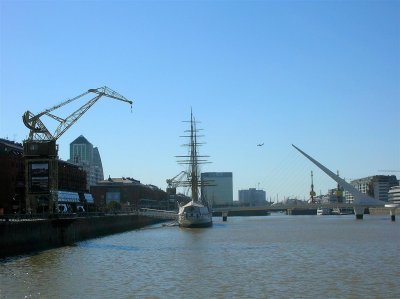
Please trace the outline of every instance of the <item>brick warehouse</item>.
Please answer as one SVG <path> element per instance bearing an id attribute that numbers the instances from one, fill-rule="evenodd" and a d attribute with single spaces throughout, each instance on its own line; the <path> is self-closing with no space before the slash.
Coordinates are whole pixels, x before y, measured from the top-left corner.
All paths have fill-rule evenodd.
<path id="1" fill-rule="evenodd" d="M 4 139 L 0 139 L 0 214 L 10 214 L 16 212 L 24 212 L 25 208 L 24 202 L 25 200 L 25 183 L 24 170 L 25 166 L 23 156 L 23 149 L 21 144 Z"/>
<path id="2" fill-rule="evenodd" d="M 22 144 L 0 138 L 0 214 L 25 213 L 25 161 L 23 155 L 23 148 Z M 58 160 L 58 167 L 59 190 L 74 192 L 84 194 L 86 187 L 86 173 L 79 167 L 66 161 Z"/>
<path id="3" fill-rule="evenodd" d="M 120 204 L 122 208 L 129 209 L 145 208 L 164 209 L 175 209 L 175 200 L 170 201 L 166 192 L 153 185 L 147 185 L 143 184 L 139 181 L 132 178 L 113 178 L 109 177 L 107 180 L 99 181 L 95 186 L 91 186 L 91 192 L 93 196 L 96 207 L 100 207 L 104 208 L 111 202 L 116 202 Z"/>

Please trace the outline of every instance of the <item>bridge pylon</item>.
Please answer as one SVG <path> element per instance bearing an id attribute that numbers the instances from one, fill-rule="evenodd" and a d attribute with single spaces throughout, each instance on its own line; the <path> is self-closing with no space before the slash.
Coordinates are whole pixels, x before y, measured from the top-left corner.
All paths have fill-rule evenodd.
<path id="1" fill-rule="evenodd" d="M 363 219 L 365 208 L 370 207 L 381 207 L 385 206 L 388 207 L 383 201 L 376 199 L 361 192 L 334 173 L 323 165 L 307 154 L 294 145 L 292 143 L 292 146 L 308 159 L 339 184 L 345 190 L 352 194 L 354 198 L 353 202 L 354 206 L 354 212 L 356 216 L 356 219 Z M 395 210 L 398 206 L 391 208 L 391 217 L 393 221 L 395 212 Z"/>

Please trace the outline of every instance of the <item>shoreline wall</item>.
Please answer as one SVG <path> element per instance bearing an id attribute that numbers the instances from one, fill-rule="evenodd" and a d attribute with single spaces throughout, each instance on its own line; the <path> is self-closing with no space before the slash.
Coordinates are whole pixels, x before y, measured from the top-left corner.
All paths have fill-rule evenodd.
<path id="1" fill-rule="evenodd" d="M 107 216 L 52 219 L 25 221 L 4 221 L 0 222 L 0 257 L 14 256 L 67 245 L 71 245 L 79 241 L 141 228 L 153 224 L 162 222 L 165 220 L 136 215 L 107 215 Z"/>
<path id="2" fill-rule="evenodd" d="M 373 208 L 369 208 L 370 214 L 373 215 L 388 215 L 390 218 L 390 208 L 382 207 L 377 207 Z M 400 207 L 395 210 L 395 215 L 400 215 Z"/>

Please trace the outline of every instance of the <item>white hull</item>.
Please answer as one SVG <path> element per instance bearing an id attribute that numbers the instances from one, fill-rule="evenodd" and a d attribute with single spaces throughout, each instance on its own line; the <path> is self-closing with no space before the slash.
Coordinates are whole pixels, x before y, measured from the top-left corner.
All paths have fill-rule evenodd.
<path id="1" fill-rule="evenodd" d="M 203 205 L 192 201 L 184 206 L 179 208 L 178 218 L 178 222 L 179 226 L 184 227 L 205 227 L 212 226 L 212 211 L 207 207 Z"/>
<path id="2" fill-rule="evenodd" d="M 318 208 L 317 211 L 317 215 L 331 215 L 331 212 L 329 208 Z"/>
<path id="3" fill-rule="evenodd" d="M 209 217 L 202 217 L 202 219 L 189 219 L 184 217 L 179 216 L 178 222 L 180 227 L 207 227 L 212 226 L 212 218 L 208 216 Z"/>

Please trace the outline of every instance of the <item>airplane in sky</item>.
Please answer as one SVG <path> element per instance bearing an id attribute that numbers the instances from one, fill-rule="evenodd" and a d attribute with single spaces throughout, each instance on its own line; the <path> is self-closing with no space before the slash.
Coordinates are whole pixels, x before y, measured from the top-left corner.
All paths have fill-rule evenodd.
<path id="1" fill-rule="evenodd" d="M 264 145 L 264 143 L 260 144 L 257 144 L 258 147 L 260 147 Z"/>

